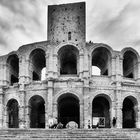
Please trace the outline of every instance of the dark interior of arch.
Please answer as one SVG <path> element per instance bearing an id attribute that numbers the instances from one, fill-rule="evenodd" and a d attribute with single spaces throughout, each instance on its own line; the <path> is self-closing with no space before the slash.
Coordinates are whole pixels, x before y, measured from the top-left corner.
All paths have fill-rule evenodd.
<path id="1" fill-rule="evenodd" d="M 78 125 L 78 128 L 80 124 L 79 123 L 79 100 L 73 96 L 69 95 L 66 96 L 63 96 L 58 102 L 58 122 L 61 122 L 64 126 L 65 128 L 66 126 L 66 124 L 71 121 L 75 121 Z"/>
<path id="2" fill-rule="evenodd" d="M 60 63 L 60 74 L 77 74 L 77 69 L 78 55 L 78 51 L 75 47 L 70 45 L 67 45 L 63 47 L 59 50 L 58 54 Z"/>
<path id="3" fill-rule="evenodd" d="M 30 100 L 30 112 L 29 110 L 30 114 L 30 128 L 45 128 L 45 103 L 43 98 L 39 96 L 33 96 Z"/>
<path id="4" fill-rule="evenodd" d="M 128 98 L 125 98 L 124 102 L 123 103 L 123 111 L 122 109 L 123 113 L 123 128 L 135 128 L 135 117 L 134 104 L 132 100 Z"/>
<path id="5" fill-rule="evenodd" d="M 105 117 L 105 128 L 110 128 L 110 115 L 109 111 L 110 107 L 108 100 L 104 97 L 97 97 L 93 100 L 92 105 L 92 117 Z"/>
<path id="6" fill-rule="evenodd" d="M 32 76 L 33 80 L 37 81 L 35 80 L 41 80 L 41 72 L 44 67 L 46 67 L 46 63 L 45 52 L 41 49 L 36 49 L 31 53 L 31 57 L 32 69 Z"/>
<path id="7" fill-rule="evenodd" d="M 19 126 L 19 111 L 18 104 L 17 100 L 13 99 L 12 99 L 8 102 L 7 106 L 8 118 L 8 127 L 11 128 L 18 128 Z"/>
<path id="8" fill-rule="evenodd" d="M 131 78 L 135 78 L 136 77 L 137 65 L 137 60 L 138 62 L 136 54 L 131 51 L 127 51 L 124 53 L 123 60 L 123 73 L 124 77 Z"/>
<path id="9" fill-rule="evenodd" d="M 17 55 L 15 54 L 10 56 L 9 56 L 8 60 L 9 70 L 10 81 L 10 85 L 14 85 L 13 84 L 18 82 L 19 80 L 19 59 Z"/>
<path id="10" fill-rule="evenodd" d="M 107 49 L 103 47 L 100 47 L 96 49 L 92 52 L 92 66 L 94 66 L 98 67 L 101 71 L 101 75 L 108 75 L 109 68 L 110 58 L 110 53 Z"/>

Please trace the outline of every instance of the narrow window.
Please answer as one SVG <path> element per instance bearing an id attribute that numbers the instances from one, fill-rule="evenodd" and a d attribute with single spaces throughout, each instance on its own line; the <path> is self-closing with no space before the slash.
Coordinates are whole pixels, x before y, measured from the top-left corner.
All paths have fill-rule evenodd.
<path id="1" fill-rule="evenodd" d="M 68 32 L 68 40 L 71 40 L 71 32 Z"/>

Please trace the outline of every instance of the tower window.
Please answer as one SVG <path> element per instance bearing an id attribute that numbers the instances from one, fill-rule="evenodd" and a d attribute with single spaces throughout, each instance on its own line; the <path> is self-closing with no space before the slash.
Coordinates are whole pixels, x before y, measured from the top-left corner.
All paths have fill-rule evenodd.
<path id="1" fill-rule="evenodd" d="M 71 40 L 71 32 L 68 32 L 68 40 Z"/>

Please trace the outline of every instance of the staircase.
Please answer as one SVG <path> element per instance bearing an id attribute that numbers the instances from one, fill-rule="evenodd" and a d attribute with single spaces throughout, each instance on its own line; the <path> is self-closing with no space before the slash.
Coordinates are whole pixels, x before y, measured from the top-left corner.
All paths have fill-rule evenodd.
<path id="1" fill-rule="evenodd" d="M 140 140 L 140 129 L 48 129 L 50 130 L 46 129 L 4 129 L 0 130 L 0 140 Z"/>

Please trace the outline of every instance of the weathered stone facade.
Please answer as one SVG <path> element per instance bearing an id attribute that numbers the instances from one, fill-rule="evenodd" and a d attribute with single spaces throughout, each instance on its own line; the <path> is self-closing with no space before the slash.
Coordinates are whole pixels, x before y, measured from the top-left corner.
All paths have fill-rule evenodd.
<path id="1" fill-rule="evenodd" d="M 116 51 L 106 44 L 98 43 L 86 42 L 85 21 L 85 2 L 79 3 L 49 6 L 48 23 L 48 41 L 34 43 L 21 46 L 17 51 L 8 54 L 0 57 L 0 127 L 3 128 L 13 127 L 26 128 L 48 128 L 48 121 L 50 117 L 58 117 L 58 120 L 65 124 L 69 121 L 73 121 L 77 122 L 80 128 L 87 128 L 88 119 L 92 122 L 93 117 L 105 117 L 105 127 L 112 127 L 112 118 L 117 117 L 116 128 L 125 128 L 132 127 L 140 128 L 140 57 L 136 50 L 132 48 L 125 48 L 120 51 Z M 92 75 L 92 66 L 97 66 L 101 71 L 101 75 Z M 45 67 L 46 70 L 45 80 L 41 80 L 41 70 Z M 129 121 L 131 123 L 127 125 Z"/>

